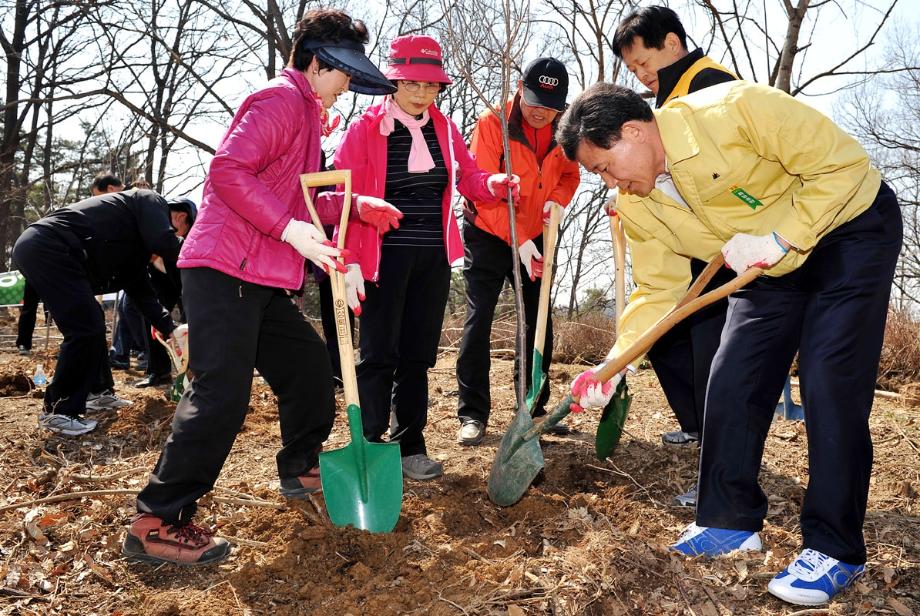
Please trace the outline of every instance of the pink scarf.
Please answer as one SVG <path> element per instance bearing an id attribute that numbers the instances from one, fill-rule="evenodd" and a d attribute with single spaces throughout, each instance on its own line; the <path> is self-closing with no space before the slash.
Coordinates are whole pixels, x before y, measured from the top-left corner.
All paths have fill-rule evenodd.
<path id="1" fill-rule="evenodd" d="M 421 119 L 417 119 L 400 108 L 391 96 L 387 96 L 383 102 L 385 114 L 380 125 L 380 134 L 388 138 L 395 128 L 395 120 L 398 120 L 408 128 L 412 137 L 412 142 L 408 162 L 408 172 L 413 173 L 425 173 L 434 168 L 434 162 L 431 156 L 425 137 L 421 129 L 431 120 L 427 109 L 423 113 Z"/>

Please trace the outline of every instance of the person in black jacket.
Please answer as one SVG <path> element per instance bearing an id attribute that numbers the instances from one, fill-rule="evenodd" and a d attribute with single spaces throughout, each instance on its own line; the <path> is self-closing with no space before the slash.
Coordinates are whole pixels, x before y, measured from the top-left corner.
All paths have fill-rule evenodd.
<path id="1" fill-rule="evenodd" d="M 96 427 L 96 421 L 82 418 L 90 389 L 106 359 L 104 314 L 94 295 L 122 289 L 136 301 L 144 315 L 165 335 L 170 335 L 175 326 L 165 309 L 157 302 L 146 268 L 153 254 L 175 264 L 181 244 L 173 226 L 173 217 L 165 200 L 151 190 L 130 190 L 93 197 L 53 212 L 27 228 L 16 242 L 12 253 L 21 271 L 48 307 L 64 337 L 53 381 L 46 390 L 39 424 L 49 430 L 71 436 L 87 433 Z"/>
<path id="2" fill-rule="evenodd" d="M 674 99 L 713 85 L 737 79 L 733 73 L 704 55 L 700 49 L 689 52 L 686 45 L 687 35 L 676 13 L 667 7 L 651 6 L 637 9 L 625 17 L 616 30 L 613 40 L 613 50 L 626 66 L 656 97 L 656 109 Z M 680 430 L 663 433 L 662 440 L 666 445 L 697 445 L 701 439 L 706 391 L 712 360 L 719 345 L 721 333 L 726 317 L 728 300 L 722 300 L 693 315 L 675 327 L 649 350 L 648 357 L 680 426 Z M 704 290 L 709 291 L 731 280 L 735 275 L 731 269 L 722 269 Z M 676 505 L 692 507 L 696 505 L 696 486 L 675 498 Z M 707 264 L 694 258 L 691 262 L 692 277 L 696 278 Z"/>
<path id="3" fill-rule="evenodd" d="M 145 354 L 147 358 L 147 365 L 144 378 L 134 382 L 133 387 L 142 388 L 168 384 L 172 382 L 171 372 L 172 364 L 167 351 L 152 335 L 151 328 L 152 324 L 148 319 L 144 319 L 145 345 Z M 165 263 L 148 265 L 148 273 L 158 301 L 169 313 L 178 306 L 179 312 L 183 313 L 181 298 L 181 280 L 178 267 Z M 197 206 L 190 198 L 171 198 L 167 202 L 171 215 L 172 223 L 177 235 L 182 238 L 186 237 L 197 215 Z M 184 314 L 182 314 L 180 321 L 185 322 Z"/>

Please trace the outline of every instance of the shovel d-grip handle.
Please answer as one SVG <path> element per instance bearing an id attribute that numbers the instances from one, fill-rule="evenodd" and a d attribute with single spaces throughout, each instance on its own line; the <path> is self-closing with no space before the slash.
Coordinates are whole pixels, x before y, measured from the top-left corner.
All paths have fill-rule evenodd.
<path id="1" fill-rule="evenodd" d="M 660 338 L 677 324 L 689 316 L 707 306 L 730 295 L 763 274 L 763 269 L 756 267 L 750 268 L 731 281 L 701 296 L 701 292 L 719 269 L 724 265 L 724 258 L 720 252 L 707 266 L 690 288 L 682 300 L 667 314 L 644 333 L 622 353 L 605 364 L 596 372 L 596 381 L 603 383 L 608 381 L 647 351 Z M 569 394 L 543 421 L 524 433 L 522 440 L 528 441 L 538 437 L 560 421 L 571 412 L 571 404 L 576 401 Z"/>

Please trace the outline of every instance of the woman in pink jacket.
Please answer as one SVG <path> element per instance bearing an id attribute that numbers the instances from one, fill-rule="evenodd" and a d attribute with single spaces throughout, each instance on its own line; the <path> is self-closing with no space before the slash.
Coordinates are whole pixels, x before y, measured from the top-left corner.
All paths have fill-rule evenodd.
<path id="1" fill-rule="evenodd" d="M 455 184 L 464 197 L 475 200 L 492 199 L 507 195 L 507 175 L 490 175 L 477 167 L 454 123 L 440 112 L 434 102 L 438 93 L 451 82 L 442 66 L 441 46 L 431 36 L 402 36 L 392 41 L 386 76 L 396 84 L 396 92 L 368 110 L 349 127 L 334 157 L 335 167 L 352 170 L 356 192 L 383 198 L 405 214 L 398 228 L 381 237 L 369 224 L 352 225 L 347 233 L 347 247 L 351 253 L 346 277 L 350 306 L 360 318 L 360 355 L 357 373 L 365 437 L 378 443 L 389 426 L 389 441 L 400 443 L 404 475 L 421 481 L 442 475 L 442 465 L 427 456 L 423 432 L 427 420 L 429 368 L 434 367 L 450 282 L 450 265 L 465 256 L 451 201 Z M 391 407 L 396 421 L 390 426 Z"/>
<path id="2" fill-rule="evenodd" d="M 324 343 L 292 303 L 289 292 L 302 287 L 305 258 L 325 268 L 336 267 L 339 251 L 322 241 L 307 212 L 298 175 L 319 170 L 321 137 L 327 124 L 326 111 L 348 87 L 357 92 L 383 94 L 394 89 L 363 53 L 368 34 L 364 24 L 335 9 L 307 12 L 295 29 L 290 62 L 281 75 L 244 100 L 216 151 L 204 187 L 199 216 L 180 253 L 184 299 L 189 324 L 191 368 L 196 377 L 178 405 L 170 434 L 148 483 L 137 499 L 138 514 L 133 520 L 122 550 L 127 557 L 148 561 L 195 565 L 219 561 L 229 553 L 229 543 L 191 522 L 197 499 L 212 489 L 247 412 L 254 366 L 277 394 L 283 448 L 276 455 L 282 493 L 292 497 L 320 490 L 317 453 L 333 427 L 334 401 L 330 362 Z M 394 224 L 400 213 L 376 198 L 356 198 L 358 215 L 376 230 Z M 315 198 L 324 223 L 336 222 L 342 205 L 341 195 L 325 194 Z"/>

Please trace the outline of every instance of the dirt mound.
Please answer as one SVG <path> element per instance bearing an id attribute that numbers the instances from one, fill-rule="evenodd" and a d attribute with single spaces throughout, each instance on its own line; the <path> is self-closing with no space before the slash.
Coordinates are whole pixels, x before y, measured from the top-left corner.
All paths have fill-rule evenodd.
<path id="1" fill-rule="evenodd" d="M 12 370 L 8 369 L 0 372 L 0 397 L 17 396 L 31 391 L 34 387 L 32 380 L 26 373 L 21 370 L 13 368 Z"/>

